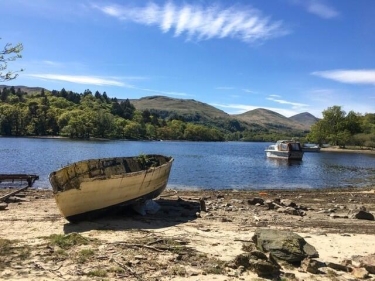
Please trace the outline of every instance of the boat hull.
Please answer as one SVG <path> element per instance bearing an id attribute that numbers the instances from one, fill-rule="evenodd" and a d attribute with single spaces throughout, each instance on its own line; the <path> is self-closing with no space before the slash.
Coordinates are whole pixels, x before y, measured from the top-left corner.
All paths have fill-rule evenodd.
<path id="1" fill-rule="evenodd" d="M 285 159 L 290 160 L 302 160 L 304 153 L 301 148 L 301 147 L 300 143 L 292 140 L 279 140 L 274 144 L 270 145 L 266 150 L 265 148 L 266 156 L 269 158 Z"/>
<path id="2" fill-rule="evenodd" d="M 151 199 L 157 197 L 165 188 L 167 184 L 173 160 L 171 157 L 158 156 L 152 155 L 160 160 L 161 164 L 154 167 L 145 168 L 141 168 L 137 161 L 137 157 L 111 158 L 82 161 L 73 164 L 50 174 L 50 181 L 53 188 L 55 200 L 60 211 L 63 216 L 70 221 L 77 221 L 89 218 L 92 219 L 114 209 L 134 203 L 135 201 Z"/>
<path id="3" fill-rule="evenodd" d="M 290 160 L 302 160 L 303 156 L 303 152 L 299 151 L 294 151 L 290 152 L 286 151 L 267 151 L 266 149 L 266 156 L 269 158 L 287 159 Z"/>

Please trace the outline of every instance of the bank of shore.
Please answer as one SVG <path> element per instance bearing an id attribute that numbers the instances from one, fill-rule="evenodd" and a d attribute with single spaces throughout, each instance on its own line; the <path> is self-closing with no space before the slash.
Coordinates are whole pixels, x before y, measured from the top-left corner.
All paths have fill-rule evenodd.
<path id="1" fill-rule="evenodd" d="M 375 187 L 365 189 L 340 188 L 325 190 L 286 190 L 240 191 L 232 190 L 180 191 L 166 190 L 156 201 L 161 207 L 157 214 L 142 216 L 129 210 L 92 221 L 70 224 L 60 215 L 50 190 L 40 190 L 30 189 L 0 212 L 0 280 L 265 280 L 250 270 L 230 266 L 239 254 L 244 253 L 243 244 L 251 241 L 255 229 L 263 228 L 292 231 L 299 234 L 319 252 L 319 262 L 337 264 L 347 260 L 354 260 L 359 257 L 374 254 L 375 250 L 375 221 L 350 218 L 348 214 L 364 209 L 371 213 L 375 213 Z M 359 280 L 350 273 L 324 266 L 317 275 L 307 272 L 297 266 L 283 265 L 280 280 Z M 295 203 L 297 212 L 282 211 L 268 208 L 266 204 L 261 204 L 253 199 L 268 200 L 284 200 Z M 10 189 L 2 189 L 0 196 L 9 193 Z M 369 280 L 375 280 L 375 275 L 369 273 Z"/>
<path id="2" fill-rule="evenodd" d="M 360 153 L 371 154 L 375 154 L 375 150 L 367 149 L 357 149 L 345 148 L 341 148 L 337 146 L 331 146 L 329 147 L 321 148 L 321 152 L 334 152 L 355 153 Z"/>

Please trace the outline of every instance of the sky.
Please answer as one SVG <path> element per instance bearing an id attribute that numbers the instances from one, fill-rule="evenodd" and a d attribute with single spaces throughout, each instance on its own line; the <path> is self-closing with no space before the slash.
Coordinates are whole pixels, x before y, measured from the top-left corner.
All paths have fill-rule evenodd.
<path id="1" fill-rule="evenodd" d="M 82 94 L 87 89 L 93 92 L 106 93 L 110 98 L 131 99 L 160 95 L 183 99 L 193 99 L 213 106 L 230 114 L 239 114 L 258 108 L 263 108 L 277 112 L 287 117 L 307 111 L 320 119 L 323 111 L 333 106 L 341 106 L 346 113 L 352 111 L 363 114 L 375 112 L 375 0 L 200 0 L 193 1 L 169 0 L 165 1 L 121 0 L 0 0 L 0 49 L 8 43 L 23 43 L 22 58 L 8 63 L 7 70 L 22 70 L 16 80 L 1 83 L 12 86 L 44 87 L 49 90 L 68 90 Z"/>

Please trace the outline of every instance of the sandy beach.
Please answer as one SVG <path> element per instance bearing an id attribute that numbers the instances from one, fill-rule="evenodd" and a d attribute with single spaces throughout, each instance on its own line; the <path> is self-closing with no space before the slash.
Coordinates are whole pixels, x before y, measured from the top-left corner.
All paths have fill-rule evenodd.
<path id="1" fill-rule="evenodd" d="M 366 212 L 375 213 L 375 187 L 366 189 L 291 190 L 239 191 L 233 190 L 211 191 L 183 191 L 167 190 L 158 198 L 154 200 L 161 207 L 156 214 L 143 216 L 130 209 L 95 220 L 71 224 L 60 215 L 50 190 L 29 189 L 0 212 L 0 280 L 269 280 L 273 279 L 260 277 L 254 271 L 234 267 L 233 262 L 237 256 L 244 253 L 244 244 L 251 243 L 255 229 L 265 229 L 289 230 L 302 236 L 307 242 L 315 247 L 319 254 L 318 262 L 340 264 L 346 260 L 351 260 L 355 265 L 355 258 L 375 254 L 375 221 L 351 218 L 347 214 L 366 208 Z M 280 277 L 275 280 L 358 280 L 352 273 L 323 266 L 317 275 L 305 271 L 299 265 L 282 265 Z M 298 213 L 270 209 L 264 204 L 255 204 L 254 197 L 265 201 L 292 202 L 299 206 Z M 1 189 L 0 196 L 9 193 L 9 189 Z M 375 274 L 368 273 L 370 280 L 375 280 Z"/>

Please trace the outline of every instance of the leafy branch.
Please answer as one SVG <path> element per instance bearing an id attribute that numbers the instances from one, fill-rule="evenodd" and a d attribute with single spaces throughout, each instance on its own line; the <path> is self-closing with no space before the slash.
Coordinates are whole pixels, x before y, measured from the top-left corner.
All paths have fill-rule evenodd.
<path id="1" fill-rule="evenodd" d="M 0 82 L 8 81 L 14 79 L 18 76 L 18 72 L 20 72 L 24 70 L 22 69 L 18 71 L 6 71 L 6 70 L 8 66 L 8 62 L 13 61 L 17 59 L 22 57 L 21 53 L 23 49 L 23 44 L 19 43 L 13 46 L 13 44 L 9 43 L 8 42 L 0 52 Z"/>

